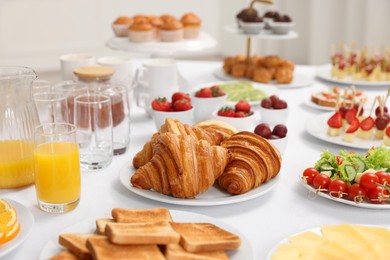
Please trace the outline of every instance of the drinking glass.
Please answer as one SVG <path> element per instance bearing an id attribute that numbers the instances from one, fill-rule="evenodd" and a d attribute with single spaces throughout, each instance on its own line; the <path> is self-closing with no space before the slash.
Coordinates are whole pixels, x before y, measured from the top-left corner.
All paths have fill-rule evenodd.
<path id="1" fill-rule="evenodd" d="M 38 126 L 35 131 L 34 167 L 35 179 L 35 184 L 39 208 L 46 212 L 55 213 L 63 213 L 73 209 L 79 204 L 81 186 L 80 173 L 79 149 L 76 140 L 76 126 L 65 123 L 49 123 Z"/>
<path id="2" fill-rule="evenodd" d="M 38 112 L 39 120 L 41 124 L 46 123 L 57 123 L 55 122 L 69 123 L 68 117 L 69 111 L 68 112 L 67 97 L 63 93 L 59 92 L 41 92 L 34 94 L 34 101 Z"/>
<path id="3" fill-rule="evenodd" d="M 99 85 L 97 92 L 110 97 L 111 101 L 112 118 L 113 128 L 113 151 L 114 155 L 119 155 L 125 153 L 127 149 L 130 142 L 130 111 L 127 86 L 118 84 L 108 84 L 104 85 Z"/>
<path id="4" fill-rule="evenodd" d="M 110 97 L 98 94 L 87 94 L 78 96 L 75 99 L 74 122 L 77 128 L 77 140 L 80 150 L 80 163 L 83 168 L 91 170 L 104 168 L 111 163 L 113 155 L 113 150 L 112 139 L 113 135 L 112 130 L 112 117 Z"/>
<path id="5" fill-rule="evenodd" d="M 51 88 L 51 83 L 49 81 L 40 79 L 35 79 L 32 84 L 33 94 L 43 92 L 50 92 Z"/>

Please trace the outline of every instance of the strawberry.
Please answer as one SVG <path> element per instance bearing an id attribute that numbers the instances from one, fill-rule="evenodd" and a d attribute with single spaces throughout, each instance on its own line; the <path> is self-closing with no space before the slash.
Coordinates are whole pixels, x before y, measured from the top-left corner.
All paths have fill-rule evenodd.
<path id="1" fill-rule="evenodd" d="M 154 99 L 151 105 L 152 105 L 152 109 L 158 111 L 170 111 L 171 107 L 171 103 L 167 101 L 168 100 L 164 97 L 165 98 L 158 98 Z"/>
<path id="2" fill-rule="evenodd" d="M 187 94 L 183 92 L 176 92 L 172 95 L 171 100 L 172 104 L 174 104 L 177 100 L 184 99 L 189 100 L 187 101 L 191 102 L 191 100 L 188 94 Z"/>
<path id="3" fill-rule="evenodd" d="M 327 123 L 330 127 L 335 128 L 341 128 L 342 126 L 342 118 L 341 113 L 337 111 L 337 112 L 328 119 Z"/>
<path id="4" fill-rule="evenodd" d="M 352 133 L 356 132 L 359 128 L 359 124 L 360 124 L 358 119 L 355 117 L 349 122 L 350 126 L 347 128 L 346 133 Z"/>
<path id="5" fill-rule="evenodd" d="M 217 114 L 220 116 L 229 117 L 235 117 L 235 110 L 233 108 L 229 107 L 224 107 L 220 109 Z"/>
<path id="6" fill-rule="evenodd" d="M 237 111 L 241 111 L 247 113 L 249 113 L 251 108 L 250 104 L 246 101 L 243 100 L 239 101 L 239 102 L 235 104 L 235 110 Z"/>
<path id="7" fill-rule="evenodd" d="M 174 111 L 183 111 L 190 110 L 192 107 L 191 102 L 190 102 L 185 98 L 184 98 L 177 100 L 174 104 L 173 102 L 173 107 Z"/>
<path id="8" fill-rule="evenodd" d="M 351 124 L 351 121 L 355 119 L 356 119 L 357 114 L 357 110 L 355 108 L 351 108 L 353 109 L 348 110 L 345 115 L 345 118 L 348 124 Z"/>
<path id="9" fill-rule="evenodd" d="M 363 120 L 360 124 L 361 129 L 367 131 L 373 128 L 375 124 L 375 123 L 374 119 L 370 116 L 369 116 Z"/>
<path id="10" fill-rule="evenodd" d="M 390 136 L 390 126 L 388 126 L 385 131 L 386 134 L 389 138 Z"/>
<path id="11" fill-rule="evenodd" d="M 234 117 L 238 118 L 247 117 L 248 115 L 248 114 L 242 111 L 236 111 L 234 115 Z"/>
<path id="12" fill-rule="evenodd" d="M 204 88 L 200 89 L 200 90 L 196 92 L 195 96 L 197 97 L 204 98 L 208 98 L 213 97 L 212 92 L 213 91 L 209 88 Z"/>
<path id="13" fill-rule="evenodd" d="M 216 86 L 213 86 L 210 88 L 212 92 L 212 96 L 215 97 L 224 96 L 225 94 L 225 93 L 219 86 L 215 85 Z"/>

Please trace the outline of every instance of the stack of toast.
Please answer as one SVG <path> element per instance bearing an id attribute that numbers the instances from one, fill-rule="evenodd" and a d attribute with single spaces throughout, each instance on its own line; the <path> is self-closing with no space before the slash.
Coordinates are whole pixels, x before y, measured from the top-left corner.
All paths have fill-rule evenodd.
<path id="1" fill-rule="evenodd" d="M 59 244 L 66 248 L 63 251 L 52 257 L 51 260 L 68 259 L 151 259 L 166 259 L 175 260 L 179 259 L 206 260 L 230 259 L 225 251 L 237 249 L 241 243 L 240 237 L 209 223 L 201 223 L 173 222 L 171 215 L 168 209 L 164 208 L 146 209 L 130 209 L 114 208 L 111 213 L 113 218 L 100 218 L 96 220 L 96 233 L 90 234 L 75 233 L 69 234 L 60 234 L 59 239 Z"/>

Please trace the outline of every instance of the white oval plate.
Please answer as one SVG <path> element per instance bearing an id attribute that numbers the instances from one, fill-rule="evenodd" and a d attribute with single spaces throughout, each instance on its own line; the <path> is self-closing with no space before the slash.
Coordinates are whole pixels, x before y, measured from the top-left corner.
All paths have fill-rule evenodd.
<path id="1" fill-rule="evenodd" d="M 279 95 L 279 90 L 273 85 L 260 84 L 246 80 L 242 79 L 244 80 L 220 81 L 206 83 L 196 86 L 192 88 L 194 92 L 202 88 L 206 87 L 210 87 L 216 85 L 224 85 L 237 83 L 242 82 L 248 82 L 253 85 L 254 88 L 257 89 L 264 91 L 264 93 L 268 96 L 275 95 Z M 260 105 L 260 100 L 256 101 L 250 101 L 248 102 L 251 106 Z M 226 104 L 231 105 L 235 105 L 238 101 L 236 102 L 230 101 L 226 101 Z"/>
<path id="2" fill-rule="evenodd" d="M 317 194 L 322 197 L 341 203 L 356 207 L 371 209 L 390 209 L 390 203 L 379 204 L 375 204 L 366 202 L 361 202 L 359 203 L 342 198 L 338 198 L 330 196 L 329 193 L 323 192 L 317 192 L 317 190 L 313 187 L 305 183 L 302 179 L 302 172 L 299 176 L 301 184 L 307 189 L 314 194 L 313 195 L 313 196 L 317 195 Z"/>
<path id="3" fill-rule="evenodd" d="M 272 179 L 267 182 L 262 184 L 258 187 L 244 194 L 238 195 L 232 195 L 225 192 L 213 185 L 206 193 L 200 194 L 194 199 L 184 199 L 176 198 L 172 196 L 161 194 L 152 190 L 145 190 L 133 187 L 130 182 L 130 177 L 134 174 L 135 170 L 130 164 L 125 164 L 121 169 L 119 174 L 121 182 L 125 188 L 138 195 L 152 200 L 157 201 L 163 202 L 171 204 L 191 206 L 207 206 L 224 205 L 236 203 L 256 198 L 265 194 L 273 189 L 280 180 L 280 176 L 278 175 Z"/>
<path id="4" fill-rule="evenodd" d="M 255 83 L 261 86 L 271 86 L 269 85 L 282 89 L 288 89 L 297 88 L 308 87 L 312 85 L 313 84 L 313 80 L 306 76 L 298 73 L 294 73 L 294 77 L 292 82 L 288 84 L 279 84 L 275 82 L 277 81 L 269 81 L 271 82 L 267 84 L 265 83 L 259 83 L 247 78 L 237 78 L 230 75 L 224 72 L 224 71 L 221 65 L 221 68 L 219 68 L 215 69 L 213 73 L 215 77 L 216 77 L 222 80 L 234 81 L 247 81 Z"/>
<path id="5" fill-rule="evenodd" d="M 390 81 L 355 81 L 350 78 L 351 77 L 347 77 L 344 79 L 338 79 L 331 76 L 331 64 L 327 64 L 327 65 L 320 66 L 317 70 L 316 76 L 321 79 L 327 81 L 338 84 L 343 84 L 360 86 L 365 87 L 363 86 L 370 87 L 376 87 L 380 86 L 388 88 L 390 84 Z"/>
<path id="6" fill-rule="evenodd" d="M 33 227 L 34 223 L 34 218 L 31 212 L 23 205 L 16 201 L 7 198 L 3 198 L 16 210 L 18 216 L 18 220 L 17 220 L 20 224 L 20 230 L 16 237 L 10 241 L 5 244 L 0 246 L 0 258 L 12 251 L 16 248 L 23 243 L 30 233 Z"/>
<path id="7" fill-rule="evenodd" d="M 227 252 L 231 260 L 239 260 L 243 259 L 254 260 L 255 258 L 255 252 L 253 247 L 250 243 L 248 239 L 239 231 L 235 228 L 229 225 L 224 222 L 214 218 L 204 215 L 190 212 L 174 210 L 170 210 L 171 216 L 175 222 L 204 222 L 213 224 L 219 227 L 237 235 L 241 238 L 241 246 L 236 250 L 231 250 Z M 96 226 L 95 222 L 97 217 L 95 218 L 90 218 L 83 221 L 70 226 L 61 231 L 60 233 L 94 233 L 96 229 Z M 42 260 L 46 260 L 65 249 L 58 244 L 58 234 L 45 244 L 38 259 Z M 109 216 L 103 216 L 106 217 L 111 217 Z"/>
<path id="8" fill-rule="evenodd" d="M 311 135 L 321 140 L 331 143 L 343 146 L 348 147 L 367 150 L 374 146 L 376 147 L 382 145 L 384 141 L 376 139 L 370 140 L 365 140 L 360 138 L 356 136 L 354 142 L 351 143 L 343 141 L 343 134 L 339 136 L 329 136 L 327 133 L 328 128 L 327 121 L 335 112 L 331 112 L 329 113 L 325 113 L 319 114 L 309 119 L 305 123 L 305 130 Z"/>

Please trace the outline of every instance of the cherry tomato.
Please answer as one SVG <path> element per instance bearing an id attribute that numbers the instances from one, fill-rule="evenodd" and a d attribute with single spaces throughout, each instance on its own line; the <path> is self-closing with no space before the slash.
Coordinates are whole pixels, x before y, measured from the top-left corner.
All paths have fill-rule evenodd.
<path id="1" fill-rule="evenodd" d="M 336 160 L 339 166 L 340 165 L 341 165 L 343 161 L 342 160 L 340 156 L 336 156 Z"/>
<path id="2" fill-rule="evenodd" d="M 315 176 L 313 180 L 313 187 L 316 189 L 328 189 L 330 182 L 330 177 L 324 174 L 319 174 Z"/>
<path id="3" fill-rule="evenodd" d="M 313 184 L 313 180 L 315 176 L 319 174 L 318 170 L 317 170 L 314 168 L 310 167 L 310 168 L 305 169 L 302 175 L 304 179 L 305 179 L 307 184 L 311 185 Z"/>
<path id="4" fill-rule="evenodd" d="M 377 186 L 374 188 L 369 190 L 368 189 L 367 196 L 372 203 L 377 204 L 382 204 L 388 200 L 389 198 L 389 194 L 387 190 L 379 186 Z"/>
<path id="5" fill-rule="evenodd" d="M 386 183 L 384 182 L 388 183 L 387 180 L 387 179 L 389 175 L 387 172 L 381 171 L 379 171 L 374 174 L 378 177 L 379 181 L 378 182 L 383 185 Z"/>
<path id="6" fill-rule="evenodd" d="M 359 183 L 354 183 L 356 184 L 351 185 L 348 190 L 348 199 L 352 201 L 354 201 L 358 203 L 363 201 L 366 197 L 366 190 L 361 187 Z"/>
<path id="7" fill-rule="evenodd" d="M 348 186 L 347 185 L 344 181 L 339 179 L 340 180 L 332 180 L 329 185 L 329 192 L 330 196 L 338 198 L 340 198 L 347 194 L 348 190 Z"/>
<path id="8" fill-rule="evenodd" d="M 365 189 L 367 190 L 374 189 L 377 185 L 378 181 L 379 183 L 379 177 L 372 173 L 366 173 L 362 175 L 360 181 L 360 186 Z"/>

